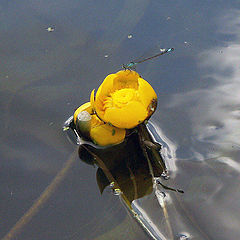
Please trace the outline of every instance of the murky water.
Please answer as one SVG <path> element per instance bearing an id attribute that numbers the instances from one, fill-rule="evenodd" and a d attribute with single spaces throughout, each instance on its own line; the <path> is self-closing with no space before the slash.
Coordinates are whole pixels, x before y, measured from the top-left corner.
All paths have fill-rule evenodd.
<path id="1" fill-rule="evenodd" d="M 0 237 L 4 236 L 30 207 L 53 179 L 68 159 L 74 159 L 73 165 L 59 186 L 28 223 L 24 227 L 16 239 L 102 239 L 147 239 L 146 234 L 127 213 L 117 197 L 108 189 L 101 195 L 96 182 L 96 169 L 80 161 L 75 146 L 70 143 L 62 132 L 62 124 L 73 112 L 75 108 L 89 99 L 90 92 L 93 88 L 97 88 L 106 75 L 119 70 L 121 65 L 157 46 L 176 48 L 173 53 L 139 65 L 137 70 L 154 88 L 158 95 L 158 109 L 152 119 L 156 131 L 153 136 L 164 145 L 163 154 L 170 172 L 170 179 L 165 181 L 168 185 L 183 189 L 185 194 L 167 193 L 166 204 L 174 239 L 182 239 L 191 235 L 193 239 L 238 239 L 240 219 L 239 208 L 240 187 L 238 183 L 240 167 L 240 82 L 239 77 L 240 47 L 239 42 L 240 34 L 239 23 L 240 9 L 237 1 L 186 1 L 182 2 L 136 1 L 110 2 L 74 1 L 43 1 L 33 2 L 25 0 L 20 2 L 3 0 L 0 4 L 0 50 L 1 68 L 0 72 L 1 144 L 0 176 L 1 180 L 0 197 Z M 152 205 L 149 212 L 155 222 L 160 221 Z"/>

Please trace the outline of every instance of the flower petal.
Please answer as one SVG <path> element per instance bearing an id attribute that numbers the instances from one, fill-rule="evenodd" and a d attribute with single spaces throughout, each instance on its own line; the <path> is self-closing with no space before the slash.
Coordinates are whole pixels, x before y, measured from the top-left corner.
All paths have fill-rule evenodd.
<path id="1" fill-rule="evenodd" d="M 93 89 L 90 96 L 90 102 L 93 109 L 95 109 L 94 105 L 95 103 L 95 89 Z"/>
<path id="2" fill-rule="evenodd" d="M 122 70 L 116 73 L 117 77 L 113 79 L 113 91 L 125 88 L 130 88 L 137 89 L 138 87 L 138 82 L 139 74 L 137 72 L 128 70 Z"/>
<path id="3" fill-rule="evenodd" d="M 107 124 L 104 124 L 93 128 L 91 128 L 90 135 L 93 141 L 97 144 L 101 146 L 105 146 L 114 144 L 118 144 L 122 142 L 125 138 L 126 131 L 125 129 L 121 129 L 111 126 Z"/>
<path id="4" fill-rule="evenodd" d="M 77 109 L 74 113 L 74 123 L 76 123 L 76 120 L 79 113 L 83 111 L 87 111 L 90 115 L 91 114 L 93 113 L 93 109 L 90 102 L 88 102 L 82 105 L 78 108 Z"/>
<path id="5" fill-rule="evenodd" d="M 146 109 L 152 101 L 153 99 L 157 99 L 157 96 L 154 90 L 150 84 L 142 78 L 140 78 L 138 79 L 139 83 L 138 93 L 142 103 L 145 107 Z"/>
<path id="6" fill-rule="evenodd" d="M 155 110 L 157 105 L 157 96 L 155 92 L 149 83 L 140 77 L 140 76 L 137 72 L 128 70 L 123 70 L 113 74 L 108 75 L 98 89 L 96 95 L 95 101 L 91 100 L 93 106 L 98 116 L 102 121 L 111 123 L 114 126 L 121 128 L 132 128 L 136 126 L 141 122 L 150 117 Z M 91 99 L 93 99 L 94 93 L 92 93 Z"/>
<path id="7" fill-rule="evenodd" d="M 103 82 L 98 89 L 96 95 L 96 99 L 97 99 L 101 100 L 102 96 L 103 98 L 109 95 L 113 90 L 113 83 L 114 79 L 118 76 L 115 74 L 111 74 L 109 75 L 105 78 Z"/>
<path id="8" fill-rule="evenodd" d="M 137 101 L 132 101 L 128 103 L 128 104 L 121 108 L 114 107 L 112 108 L 107 108 L 104 115 L 104 120 L 119 128 L 124 128 L 128 129 L 136 127 L 139 123 L 143 122 L 147 117 L 148 116 L 147 111 L 143 104 Z"/>

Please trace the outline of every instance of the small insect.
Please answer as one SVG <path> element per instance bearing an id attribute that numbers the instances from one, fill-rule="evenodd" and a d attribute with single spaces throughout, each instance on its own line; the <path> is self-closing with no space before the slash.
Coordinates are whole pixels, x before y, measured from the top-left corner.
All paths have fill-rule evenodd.
<path id="1" fill-rule="evenodd" d="M 174 48 L 169 48 L 165 49 L 160 49 L 160 52 L 158 54 L 154 55 L 153 56 L 138 60 L 139 61 L 133 61 L 125 65 L 124 63 L 122 67 L 126 70 L 127 69 L 131 70 L 135 69 L 137 64 L 144 62 L 157 57 L 162 55 L 166 53 L 170 53 L 170 52 L 174 51 Z"/>

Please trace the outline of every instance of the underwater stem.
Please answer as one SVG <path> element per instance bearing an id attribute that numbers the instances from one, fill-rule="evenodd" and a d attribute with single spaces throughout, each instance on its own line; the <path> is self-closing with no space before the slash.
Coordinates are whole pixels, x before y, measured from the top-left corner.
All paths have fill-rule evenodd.
<path id="1" fill-rule="evenodd" d="M 51 196 L 65 177 L 68 172 L 71 168 L 76 159 L 76 154 L 77 150 L 75 150 L 70 156 L 68 160 L 65 163 L 62 168 L 55 177 L 52 181 L 46 188 L 39 197 L 29 209 L 17 222 L 10 230 L 2 239 L 3 240 L 13 240 L 16 236 L 18 234 L 22 231 L 25 225 L 30 222 L 32 218 L 33 218 L 43 205 Z"/>

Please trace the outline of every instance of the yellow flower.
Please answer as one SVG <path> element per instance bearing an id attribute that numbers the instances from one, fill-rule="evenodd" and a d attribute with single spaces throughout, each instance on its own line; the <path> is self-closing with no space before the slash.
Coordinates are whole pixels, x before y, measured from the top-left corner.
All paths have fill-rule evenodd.
<path id="1" fill-rule="evenodd" d="M 135 127 L 139 124 L 150 117 L 156 109 L 157 105 L 157 96 L 154 90 L 148 82 L 142 78 L 137 72 L 129 70 L 123 70 L 113 74 L 108 75 L 98 89 L 94 100 L 94 90 L 92 91 L 91 96 L 91 103 L 97 114 L 100 119 L 107 123 L 119 128 L 123 128 L 130 129 Z"/>
<path id="2" fill-rule="evenodd" d="M 93 109 L 90 102 L 87 102 L 79 107 L 75 112 L 74 115 L 74 121 L 75 125 L 79 124 L 78 119 L 79 114 L 85 111 L 89 113 L 90 115 L 89 129 L 86 129 L 89 131 L 88 134 L 93 142 L 101 146 L 105 146 L 109 145 L 118 144 L 122 142 L 125 138 L 126 130 L 124 129 L 120 129 L 105 123 L 98 118 L 94 113 Z M 78 125 L 79 128 L 84 127 L 84 125 Z"/>
<path id="3" fill-rule="evenodd" d="M 87 111 L 91 116 L 93 113 L 93 109 L 90 102 L 88 102 L 84 104 L 79 107 L 74 113 L 74 122 L 76 125 L 76 122 L 78 114 L 84 111 Z"/>

